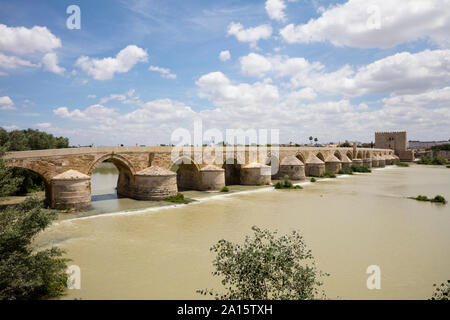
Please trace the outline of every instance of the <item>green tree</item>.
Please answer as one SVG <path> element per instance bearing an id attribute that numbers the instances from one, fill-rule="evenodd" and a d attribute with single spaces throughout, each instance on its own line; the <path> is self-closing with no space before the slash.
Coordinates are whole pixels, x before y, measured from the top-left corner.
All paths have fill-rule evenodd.
<path id="1" fill-rule="evenodd" d="M 314 138 L 314 141 L 317 143 L 318 142 L 318 138 Z"/>
<path id="2" fill-rule="evenodd" d="M 68 277 L 66 273 L 68 259 L 61 258 L 63 251 L 55 247 L 45 250 L 35 252 L 31 244 L 35 235 L 46 228 L 56 217 L 56 213 L 44 212 L 42 205 L 42 200 L 32 197 L 19 204 L 1 209 L 0 214 L 0 300 L 45 299 L 61 295 L 65 289 Z"/>
<path id="3" fill-rule="evenodd" d="M 432 297 L 431 296 L 431 300 L 449 300 L 450 298 L 450 280 L 446 280 L 448 281 L 445 283 L 443 283 L 439 286 L 438 287 L 435 283 L 433 286 L 435 287 L 435 290 Z"/>
<path id="4" fill-rule="evenodd" d="M 313 137 L 311 136 L 309 138 L 311 144 L 313 140 Z"/>
<path id="5" fill-rule="evenodd" d="M 322 284 L 319 278 L 327 275 L 317 269 L 311 252 L 306 246 L 301 235 L 295 231 L 288 235 L 277 237 L 277 232 L 271 232 L 267 230 L 262 230 L 255 226 L 251 228 L 254 233 L 253 237 L 246 236 L 244 244 L 235 244 L 229 241 L 221 240 L 210 249 L 217 254 L 213 264 L 216 270 L 212 275 L 222 277 L 222 283 L 225 288 L 225 293 L 220 294 L 211 290 L 198 290 L 197 292 L 204 295 L 211 294 L 217 299 L 260 300 L 273 299 L 288 300 L 292 299 L 297 300 L 312 299 L 324 297 L 324 293 L 319 289 Z"/>
<path id="6" fill-rule="evenodd" d="M 0 147 L 0 197 L 8 196 L 15 193 L 19 190 L 21 185 L 24 178 L 20 176 L 15 176 L 13 168 L 7 166 L 3 158 L 5 154 L 5 148 Z"/>

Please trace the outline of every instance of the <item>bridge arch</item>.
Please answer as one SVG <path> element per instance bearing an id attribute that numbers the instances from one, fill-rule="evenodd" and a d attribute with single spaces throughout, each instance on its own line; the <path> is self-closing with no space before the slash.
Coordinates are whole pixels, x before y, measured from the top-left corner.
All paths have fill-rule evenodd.
<path id="1" fill-rule="evenodd" d="M 117 183 L 117 195 L 124 197 L 131 197 L 130 191 L 131 187 L 134 183 L 134 176 L 136 172 L 134 167 L 129 160 L 122 156 L 117 154 L 111 153 L 102 156 L 93 162 L 89 167 L 87 174 L 92 177 L 93 172 L 97 166 L 106 161 L 112 162 L 119 172 Z"/>
<path id="2" fill-rule="evenodd" d="M 337 150 L 334 152 L 334 156 L 340 160 L 341 161 L 342 161 L 342 157 L 341 153 Z"/>
<path id="3" fill-rule="evenodd" d="M 301 152 L 297 152 L 296 157 L 298 159 L 301 161 L 302 161 L 303 164 L 306 165 L 306 159 L 305 155 Z"/>
<path id="4" fill-rule="evenodd" d="M 351 160 L 353 160 L 353 153 L 349 150 L 348 152 L 347 150 L 346 156 Z"/>
<path id="5" fill-rule="evenodd" d="M 316 157 L 320 159 L 321 161 L 325 162 L 325 158 L 323 154 L 320 152 L 319 151 L 316 155 Z"/>
<path id="6" fill-rule="evenodd" d="M 198 165 L 189 157 L 184 155 L 177 159 L 173 162 L 170 170 L 177 173 L 177 186 L 180 191 L 187 190 L 200 190 L 200 169 Z"/>
<path id="7" fill-rule="evenodd" d="M 363 159 L 363 153 L 360 149 L 357 153 L 357 154 L 356 158 L 359 159 Z"/>
<path id="8" fill-rule="evenodd" d="M 223 166 L 222 167 L 225 171 L 225 185 L 239 185 L 240 183 L 241 167 L 241 163 L 240 165 L 235 157 L 231 158 L 227 158 L 224 162 Z"/>

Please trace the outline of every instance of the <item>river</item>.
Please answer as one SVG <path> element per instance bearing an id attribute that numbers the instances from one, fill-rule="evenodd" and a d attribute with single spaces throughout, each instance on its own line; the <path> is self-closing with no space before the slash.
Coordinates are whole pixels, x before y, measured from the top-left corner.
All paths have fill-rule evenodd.
<path id="1" fill-rule="evenodd" d="M 215 194 L 199 192 L 186 192 L 185 196 L 201 200 L 190 204 L 174 206 L 167 203 L 142 202 L 129 199 L 117 199 L 114 188 L 117 180 L 117 171 L 112 164 L 102 164 L 94 173 L 92 179 L 93 199 L 92 208 L 83 213 L 64 215 L 37 238 L 36 243 L 40 248 L 56 245 L 66 250 L 71 263 L 81 268 L 81 290 L 68 290 L 63 299 L 202 299 L 195 290 L 206 288 L 220 288 L 220 281 L 211 275 L 213 255 L 208 249 L 222 238 L 238 242 L 251 233 L 251 225 L 286 233 L 294 229 L 302 233 L 321 270 L 331 274 L 324 281 L 324 289 L 329 299 L 426 299 L 432 296 L 434 283 L 440 283 L 450 279 L 450 204 L 444 205 L 412 200 L 406 197 L 422 194 L 435 197 L 438 193 L 450 200 L 450 170 L 444 167 L 412 165 L 408 168 L 390 167 L 375 170 L 370 174 L 361 174 L 324 180 L 313 183 L 305 182 L 303 190 L 277 190 L 265 187 L 252 188 L 239 186 L 232 187 L 232 194 Z M 368 265 L 378 265 L 381 271 L 381 290 L 369 290 L 366 286 Z"/>

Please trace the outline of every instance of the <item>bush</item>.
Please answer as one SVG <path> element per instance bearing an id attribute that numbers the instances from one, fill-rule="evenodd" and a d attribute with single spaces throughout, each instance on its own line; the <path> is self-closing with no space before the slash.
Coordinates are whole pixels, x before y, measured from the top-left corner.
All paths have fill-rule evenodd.
<path id="1" fill-rule="evenodd" d="M 440 203 L 445 204 L 447 203 L 446 199 L 442 196 L 441 195 L 437 195 L 433 198 L 431 199 L 426 196 L 420 195 L 416 197 L 410 197 L 410 199 L 413 199 L 419 201 L 425 201 L 435 203 Z"/>
<path id="2" fill-rule="evenodd" d="M 341 169 L 340 169 L 338 173 L 340 174 L 353 175 L 353 172 L 351 168 L 343 168 Z"/>
<path id="3" fill-rule="evenodd" d="M 400 162 L 396 164 L 398 167 L 409 167 L 409 164 L 408 163 Z"/>
<path id="4" fill-rule="evenodd" d="M 54 247 L 50 249 L 35 252 L 31 245 L 35 235 L 46 228 L 56 217 L 56 213 L 43 210 L 42 200 L 32 197 L 17 205 L 6 207 L 0 211 L 0 300 L 11 300 L 44 299 L 60 296 L 64 292 L 67 282 L 66 266 L 67 259 L 61 258 L 64 251 Z"/>
<path id="5" fill-rule="evenodd" d="M 311 251 L 307 248 L 301 235 L 295 231 L 288 235 L 277 237 L 277 232 L 271 232 L 267 230 L 261 230 L 255 226 L 251 228 L 254 233 L 253 237 L 247 236 L 243 244 L 236 244 L 226 240 L 221 240 L 210 249 L 217 254 L 212 265 L 216 268 L 212 275 L 221 277 L 225 292 L 221 294 L 211 290 L 196 290 L 200 294 L 213 296 L 217 299 L 226 300 L 308 300 L 324 297 L 324 292 L 318 289 L 323 285 L 319 278 L 329 275 L 317 270 Z"/>
<path id="6" fill-rule="evenodd" d="M 322 175 L 321 173 L 320 177 L 325 178 L 336 178 L 336 175 L 332 172 L 328 170 L 326 170 Z"/>
<path id="7" fill-rule="evenodd" d="M 219 191 L 222 192 L 229 192 L 229 188 L 226 186 L 225 186 Z"/>
<path id="8" fill-rule="evenodd" d="M 179 193 L 177 195 L 169 197 L 164 200 L 165 201 L 173 203 L 182 204 L 186 204 L 189 202 L 187 201 L 186 201 L 183 194 Z"/>
<path id="9" fill-rule="evenodd" d="M 361 166 L 353 164 L 351 166 L 352 171 L 355 172 L 366 173 L 370 173 L 371 171 L 368 167 L 364 166 Z"/>
<path id="10" fill-rule="evenodd" d="M 294 186 L 291 180 L 290 180 L 288 176 L 285 176 L 282 181 L 277 182 L 274 187 L 276 189 L 304 189 L 300 186 Z"/>
<path id="11" fill-rule="evenodd" d="M 310 180 L 310 182 L 314 183 L 315 182 L 317 181 L 316 178 L 312 177 Z"/>
<path id="12" fill-rule="evenodd" d="M 447 163 L 446 159 L 443 158 L 436 155 L 436 156 L 431 157 L 427 155 L 425 155 L 421 157 L 421 159 L 416 163 L 420 164 L 429 165 L 444 165 Z"/>
<path id="13" fill-rule="evenodd" d="M 433 294 L 433 295 L 430 300 L 447 300 L 449 299 L 450 291 L 450 280 L 447 280 L 447 283 L 442 283 L 438 288 L 435 283 L 433 286 L 436 287 L 435 291 Z"/>

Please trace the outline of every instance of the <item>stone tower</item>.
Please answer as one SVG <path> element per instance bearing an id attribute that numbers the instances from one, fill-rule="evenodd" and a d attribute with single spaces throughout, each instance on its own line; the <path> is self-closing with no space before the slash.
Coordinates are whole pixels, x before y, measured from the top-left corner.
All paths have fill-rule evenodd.
<path id="1" fill-rule="evenodd" d="M 375 148 L 384 149 L 390 149 L 394 150 L 396 155 L 399 156 L 400 160 L 410 161 L 414 161 L 414 154 L 412 150 L 408 150 L 407 139 L 407 131 L 401 131 L 397 132 L 375 132 Z"/>

